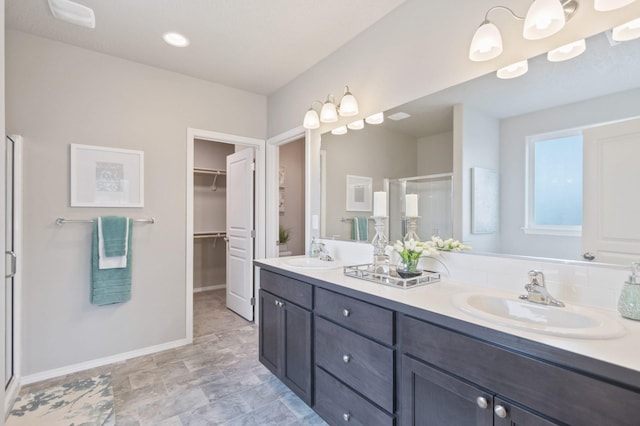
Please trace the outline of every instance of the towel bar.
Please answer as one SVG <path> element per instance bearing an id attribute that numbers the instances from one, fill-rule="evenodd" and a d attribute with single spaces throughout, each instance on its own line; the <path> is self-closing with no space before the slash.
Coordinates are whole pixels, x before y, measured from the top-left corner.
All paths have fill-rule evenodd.
<path id="1" fill-rule="evenodd" d="M 61 217 L 57 217 L 55 221 L 56 225 L 62 225 L 66 223 L 93 223 L 95 219 L 66 219 Z M 151 217 L 152 218 L 133 219 L 133 222 L 155 224 L 155 218 Z"/>

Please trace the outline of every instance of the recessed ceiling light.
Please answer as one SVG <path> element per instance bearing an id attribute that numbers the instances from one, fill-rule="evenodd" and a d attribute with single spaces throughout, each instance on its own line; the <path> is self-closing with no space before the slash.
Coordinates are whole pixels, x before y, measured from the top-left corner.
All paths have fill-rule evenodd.
<path id="1" fill-rule="evenodd" d="M 410 114 L 403 112 L 397 112 L 386 117 L 389 119 L 396 121 L 405 119 L 411 116 L 410 115 Z"/>
<path id="2" fill-rule="evenodd" d="M 181 34 L 174 32 L 168 32 L 163 35 L 164 41 L 169 44 L 176 47 L 187 47 L 190 43 L 189 39 Z"/>

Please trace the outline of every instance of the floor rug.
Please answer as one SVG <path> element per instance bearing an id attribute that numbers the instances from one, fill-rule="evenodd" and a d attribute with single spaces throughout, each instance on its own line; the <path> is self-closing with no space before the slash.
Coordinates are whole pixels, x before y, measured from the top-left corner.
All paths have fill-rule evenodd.
<path id="1" fill-rule="evenodd" d="M 7 420 L 6 426 L 111 426 L 115 425 L 114 403 L 112 386 L 110 373 L 80 380 L 54 387 L 41 391 L 19 396 L 15 402 Z"/>

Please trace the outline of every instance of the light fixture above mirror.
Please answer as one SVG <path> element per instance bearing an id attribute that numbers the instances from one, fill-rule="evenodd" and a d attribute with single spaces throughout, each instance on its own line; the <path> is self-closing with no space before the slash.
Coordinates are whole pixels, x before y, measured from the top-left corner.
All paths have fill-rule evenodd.
<path id="1" fill-rule="evenodd" d="M 357 115 L 359 111 L 357 100 L 349 90 L 349 86 L 345 86 L 343 96 L 339 104 L 336 104 L 335 99 L 332 94 L 327 95 L 327 100 L 323 103 L 319 101 L 313 101 L 311 106 L 305 115 L 303 122 L 303 127 L 307 129 L 316 129 L 320 127 L 320 123 L 329 123 L 338 121 L 338 117 L 349 117 Z M 320 114 L 312 107 L 318 102 L 321 106 Z"/>

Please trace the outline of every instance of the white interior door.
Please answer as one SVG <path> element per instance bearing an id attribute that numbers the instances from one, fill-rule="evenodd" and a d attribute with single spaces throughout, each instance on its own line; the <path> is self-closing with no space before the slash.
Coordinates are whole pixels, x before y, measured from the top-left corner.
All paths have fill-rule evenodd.
<path id="1" fill-rule="evenodd" d="M 254 222 L 254 149 L 246 149 L 227 156 L 227 205 L 226 209 L 227 257 L 227 269 L 226 302 L 227 307 L 250 321 L 254 319 L 253 301 L 254 296 L 253 275 L 254 242 L 253 238 Z"/>
<path id="2" fill-rule="evenodd" d="M 640 118 L 584 130 L 584 160 L 583 233 L 582 246 L 585 259 L 593 255 L 596 262 L 626 262 L 637 261 L 640 256 L 640 227 L 636 225 L 640 214 L 640 199 L 637 195 L 638 187 L 638 161 L 640 157 Z"/>

